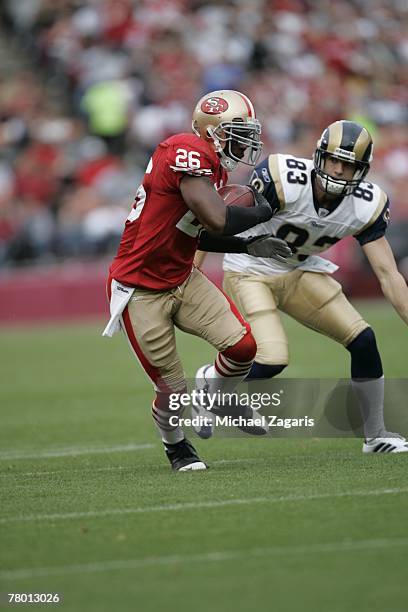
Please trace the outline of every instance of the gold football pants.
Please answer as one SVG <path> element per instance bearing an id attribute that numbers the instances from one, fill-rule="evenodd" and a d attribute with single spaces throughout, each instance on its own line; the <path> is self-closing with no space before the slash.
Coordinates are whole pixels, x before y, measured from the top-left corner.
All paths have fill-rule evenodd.
<path id="1" fill-rule="evenodd" d="M 369 326 L 346 298 L 339 283 L 328 274 L 295 270 L 285 274 L 267 276 L 229 272 L 225 272 L 224 281 L 224 288 L 250 325 L 258 347 L 256 361 L 261 364 L 286 365 L 289 361 L 288 340 L 279 315 L 278 310 L 282 311 L 306 326 L 346 346 Z"/>

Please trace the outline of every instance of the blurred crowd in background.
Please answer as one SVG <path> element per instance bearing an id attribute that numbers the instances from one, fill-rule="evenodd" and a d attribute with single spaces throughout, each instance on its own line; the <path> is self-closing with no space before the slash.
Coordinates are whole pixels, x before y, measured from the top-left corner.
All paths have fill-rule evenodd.
<path id="1" fill-rule="evenodd" d="M 266 154 L 280 151 L 310 158 L 323 127 L 340 118 L 359 120 L 371 131 L 375 144 L 371 178 L 389 192 L 392 208 L 390 238 L 398 260 L 407 262 L 408 194 L 408 40 L 407 33 L 408 5 L 406 0 L 174 0 L 2 0 L 0 11 L 0 216 L 0 268 L 30 263 L 45 263 L 70 258 L 96 258 L 115 251 L 134 196 L 152 151 L 161 140 L 178 131 L 190 131 L 193 105 L 205 92 L 223 88 L 243 90 L 253 101 L 262 123 Z M 250 172 L 245 166 L 231 175 L 230 182 L 246 182 Z"/>

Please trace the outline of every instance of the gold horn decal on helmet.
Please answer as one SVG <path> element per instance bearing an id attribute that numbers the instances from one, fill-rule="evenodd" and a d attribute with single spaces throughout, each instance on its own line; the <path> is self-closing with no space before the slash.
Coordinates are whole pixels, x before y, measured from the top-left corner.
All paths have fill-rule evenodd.
<path id="1" fill-rule="evenodd" d="M 363 128 L 360 133 L 357 139 L 353 149 L 355 156 L 357 160 L 363 160 L 367 149 L 369 147 L 371 140 L 369 136 L 367 131 Z"/>
<path id="2" fill-rule="evenodd" d="M 336 151 L 341 145 L 343 134 L 343 125 L 341 121 L 337 121 L 328 127 L 329 133 L 329 138 L 328 140 L 327 151 L 332 153 Z"/>

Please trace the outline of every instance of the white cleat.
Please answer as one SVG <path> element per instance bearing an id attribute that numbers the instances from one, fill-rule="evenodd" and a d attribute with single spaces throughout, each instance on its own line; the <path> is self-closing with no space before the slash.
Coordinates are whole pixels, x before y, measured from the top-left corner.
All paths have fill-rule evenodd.
<path id="1" fill-rule="evenodd" d="M 408 452 L 408 441 L 404 438 L 396 434 L 388 434 L 388 437 L 378 437 L 370 439 L 365 440 L 363 447 L 363 453 L 399 453 Z"/>
<path id="2" fill-rule="evenodd" d="M 202 470 L 206 470 L 207 468 L 206 464 L 202 462 L 195 462 L 180 468 L 176 471 L 182 472 L 191 471 Z"/>

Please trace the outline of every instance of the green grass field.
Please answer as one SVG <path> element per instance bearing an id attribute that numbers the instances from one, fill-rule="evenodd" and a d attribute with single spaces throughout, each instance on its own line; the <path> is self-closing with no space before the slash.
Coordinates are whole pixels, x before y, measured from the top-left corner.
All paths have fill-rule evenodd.
<path id="1" fill-rule="evenodd" d="M 151 389 L 131 355 L 122 336 L 107 340 L 99 336 L 104 321 L 92 324 L 1 330 L 1 439 L 0 462 L 1 502 L 1 550 L 0 591 L 4 593 L 62 593 L 64 610 L 75 611 L 207 612 L 265 610 L 315 612 L 402 612 L 408 609 L 407 569 L 408 539 L 408 458 L 404 455 L 362 456 L 360 439 L 264 439 L 232 438 L 193 442 L 212 468 L 207 472 L 172 474 L 150 419 Z M 284 374 L 289 377 L 348 377 L 349 363 L 344 349 L 285 318 L 291 344 L 292 364 Z M 387 377 L 405 377 L 408 359 L 406 328 L 389 306 L 377 303 L 360 307 L 376 331 Z M 189 376 L 215 352 L 198 339 L 179 335 L 179 349 Z M 52 604 L 35 609 L 50 609 Z"/>

